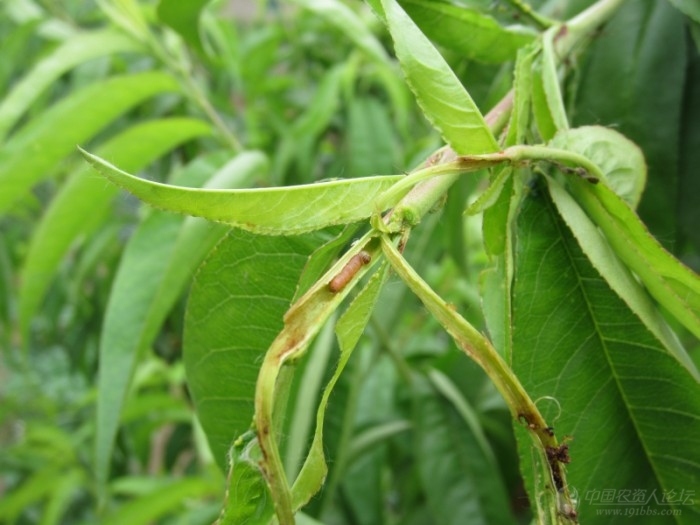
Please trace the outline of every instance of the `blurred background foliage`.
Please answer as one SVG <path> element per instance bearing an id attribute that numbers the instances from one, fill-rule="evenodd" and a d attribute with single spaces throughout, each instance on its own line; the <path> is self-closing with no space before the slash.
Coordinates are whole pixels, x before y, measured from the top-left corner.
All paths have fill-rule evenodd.
<path id="1" fill-rule="evenodd" d="M 168 299 L 156 303 L 139 333 L 109 332 L 109 316 L 150 274 L 137 275 L 133 289 L 116 289 L 121 269 L 139 260 L 138 233 L 152 227 L 158 240 L 177 234 L 185 219 L 160 215 L 97 178 L 74 153 L 76 143 L 146 177 L 198 186 L 243 154 L 255 153 L 261 159 L 247 176 L 224 184 L 259 186 L 307 183 L 329 178 L 399 173 L 412 168 L 442 144 L 418 110 L 391 56 L 389 40 L 381 24 L 360 1 L 343 2 L 346 12 L 321 9 L 336 2 L 191 2 L 193 20 L 202 9 L 199 32 L 177 21 L 156 1 L 6 0 L 0 6 L 0 470 L 0 522 L 19 524 L 147 523 L 210 524 L 219 514 L 225 481 L 198 426 L 186 388 L 181 353 L 183 314 L 189 279 L 181 278 Z M 331 471 L 325 489 L 314 499 L 299 522 L 337 524 L 444 524 L 458 521 L 528 523 L 530 515 L 518 467 L 509 414 L 501 398 L 478 367 L 455 352 L 452 343 L 403 287 L 389 285 L 369 329 L 332 397 L 325 431 Z M 574 57 L 565 82 L 573 123 L 613 125 L 643 147 L 650 170 L 649 185 L 639 212 L 651 230 L 667 247 L 697 271 L 699 263 L 700 68 L 697 29 L 666 1 L 629 2 L 583 55 Z M 479 218 L 461 215 L 480 180 L 462 180 L 451 193 L 442 214 L 432 216 L 415 232 L 408 257 L 443 297 L 483 330 L 478 293 L 479 272 L 487 262 L 481 243 Z M 133 378 L 128 388 L 106 487 L 96 482 L 94 453 L 98 355 L 107 333 L 134 341 Z M 495 63 L 466 59 L 460 49 L 441 42 L 441 50 L 484 113 L 508 91 L 512 81 L 512 55 Z M 463 0 L 458 3 L 488 12 L 504 25 L 526 23 L 507 2 Z M 531 2 L 555 17 L 566 18 L 592 1 Z M 306 361 L 333 370 L 333 344 L 321 338 Z M 485 444 L 496 459 L 498 476 L 476 459 L 473 450 Z M 299 392 L 289 403 L 294 419 L 313 412 Z M 212 245 L 225 231 L 204 228 Z M 692 357 L 700 362 L 697 342 L 688 337 Z M 171 261 L 173 243 L 165 244 L 162 261 Z M 358 21 L 367 33 L 353 32 Z"/>

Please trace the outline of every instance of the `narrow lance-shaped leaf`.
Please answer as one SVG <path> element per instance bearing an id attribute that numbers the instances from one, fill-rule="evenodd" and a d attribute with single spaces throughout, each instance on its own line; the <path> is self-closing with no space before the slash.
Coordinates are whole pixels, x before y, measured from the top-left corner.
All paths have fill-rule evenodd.
<path id="1" fill-rule="evenodd" d="M 382 237 L 382 250 L 396 272 L 436 319 L 452 337 L 457 345 L 485 371 L 503 396 L 513 417 L 520 422 L 526 422 L 531 444 L 536 446 L 528 448 L 541 459 L 548 458 L 547 450 L 559 450 L 559 445 L 555 437 L 549 430 L 549 425 L 518 378 L 486 338 L 445 302 L 415 271 L 405 260 L 387 237 Z M 568 514 L 574 507 L 566 484 L 565 473 L 560 461 L 549 460 L 544 477 L 539 480 L 544 492 L 548 495 L 547 506 L 543 511 L 555 515 L 561 513 Z"/>
<path id="2" fill-rule="evenodd" d="M 70 178 L 51 202 L 33 234 L 21 273 L 19 297 L 19 317 L 21 333 L 26 334 L 32 319 L 56 273 L 55 269 L 73 241 L 80 235 L 86 235 L 98 228 L 110 211 L 109 203 L 119 189 L 93 176 L 89 166 L 85 166 Z M 100 147 L 100 154 L 122 164 L 129 170 L 137 171 L 176 145 L 196 136 L 208 133 L 211 129 L 205 123 L 191 119 L 167 119 L 143 123 L 129 128 Z"/>
<path id="3" fill-rule="evenodd" d="M 5 210 L 31 188 L 33 184 L 50 175 L 61 159 L 74 152 L 76 144 L 90 140 L 96 133 L 132 107 L 160 93 L 178 91 L 177 83 L 171 76 L 156 72 L 146 72 L 127 76 L 115 77 L 88 86 L 71 94 L 46 112 L 33 120 L 14 135 L 0 154 L 0 185 L 4 189 L 0 194 L 0 212 Z"/>
<path id="4" fill-rule="evenodd" d="M 116 184 L 126 189 L 144 201 L 158 208 L 205 218 L 217 222 L 221 222 L 260 234 L 298 234 L 338 224 L 352 223 L 367 218 L 378 211 L 374 199 L 405 177 L 398 175 L 334 181 L 307 185 L 264 189 L 218 190 L 207 190 L 176 187 L 140 179 L 118 169 L 100 158 L 83 151 L 84 155 L 97 171 Z M 402 195 L 398 195 L 388 206 L 395 204 Z"/>
<path id="5" fill-rule="evenodd" d="M 659 242 L 653 237 L 630 206 L 638 202 L 645 180 L 645 170 L 641 154 L 636 146 L 614 131 L 593 127 L 585 127 L 558 134 L 552 142 L 584 156 L 600 166 L 608 184 L 590 184 L 578 177 L 569 177 L 567 181 L 576 199 L 603 232 L 620 259 L 637 274 L 654 298 L 667 309 L 696 336 L 700 338 L 700 278 L 663 248 Z"/>
<path id="6" fill-rule="evenodd" d="M 571 183 L 575 197 L 605 234 L 617 254 L 640 278 L 652 296 L 697 337 L 700 337 L 700 277 L 670 254 L 649 232 L 639 218 L 627 204 L 611 190 L 603 185 L 594 186 L 574 179 Z"/>
<path id="7" fill-rule="evenodd" d="M 79 33 L 66 41 L 48 56 L 37 63 L 28 74 L 24 76 L 0 102 L 0 142 L 4 138 L 18 120 L 41 94 L 46 89 L 63 74 L 76 66 L 92 59 L 120 52 L 132 52 L 142 50 L 143 46 L 119 32 L 109 29 L 91 32 Z"/>
<path id="8" fill-rule="evenodd" d="M 542 39 L 542 53 L 541 57 L 542 79 L 543 87 L 547 105 L 555 126 L 557 130 L 564 130 L 569 128 L 567 117 L 557 71 L 557 60 L 555 55 L 554 42 L 556 35 L 563 29 L 555 27 L 545 32 Z"/>
<path id="9" fill-rule="evenodd" d="M 164 320 L 201 260 L 211 248 L 227 231 L 226 226 L 212 224 L 155 210 L 142 222 L 131 237 L 121 261 L 114 281 L 104 321 L 100 343 L 100 354 L 96 469 L 99 479 L 105 481 L 114 439 L 120 418 L 123 404 L 136 364 L 155 337 Z M 207 187 L 247 185 L 255 175 L 266 169 L 266 158 L 260 154 L 249 152 L 238 156 L 208 181 Z M 208 163 L 195 161 L 176 174 L 176 181 L 190 185 L 200 184 L 207 176 L 211 176 Z"/>
<path id="10" fill-rule="evenodd" d="M 287 393 L 280 390 L 278 380 L 284 365 L 301 357 L 314 337 L 361 277 L 366 274 L 377 261 L 380 252 L 378 243 L 369 232 L 351 248 L 312 288 L 292 305 L 285 315 L 283 328 L 270 346 L 261 365 L 255 392 L 255 425 L 264 459 L 261 466 L 264 471 L 273 498 L 278 519 L 284 524 L 293 521 L 293 496 L 284 471 L 277 443 L 278 432 L 273 415 L 275 402 Z"/>
<path id="11" fill-rule="evenodd" d="M 381 0 L 386 17 L 388 27 L 394 41 L 396 53 L 409 85 L 413 91 L 425 115 L 442 134 L 445 139 L 456 152 L 463 155 L 495 152 L 499 149 L 495 139 L 485 123 L 483 117 L 474 102 L 438 51 L 403 10 L 395 0 Z"/>
<path id="12" fill-rule="evenodd" d="M 688 354 L 671 331 L 649 296 L 625 265 L 619 259 L 596 226 L 578 205 L 570 194 L 555 180 L 548 178 L 547 182 L 550 194 L 558 211 L 572 232 L 591 263 L 611 287 L 654 335 L 658 340 L 663 342 L 666 348 L 673 352 L 680 362 L 700 381 L 700 374 Z"/>
<path id="13" fill-rule="evenodd" d="M 301 6 L 324 18 L 327 22 L 334 25 L 370 57 L 381 63 L 387 63 L 388 57 L 381 44 L 363 21 L 350 7 L 338 0 L 291 0 Z"/>
<path id="14" fill-rule="evenodd" d="M 316 421 L 316 429 L 309 452 L 301 471 L 292 488 L 293 509 L 297 510 L 305 504 L 320 490 L 327 473 L 327 467 L 324 454 L 323 432 L 325 413 L 330 396 L 367 324 L 378 299 L 387 275 L 387 266 L 385 265 L 377 271 L 351 304 L 338 322 L 336 328 L 341 354 L 336 370 L 325 389 L 317 410 Z"/>

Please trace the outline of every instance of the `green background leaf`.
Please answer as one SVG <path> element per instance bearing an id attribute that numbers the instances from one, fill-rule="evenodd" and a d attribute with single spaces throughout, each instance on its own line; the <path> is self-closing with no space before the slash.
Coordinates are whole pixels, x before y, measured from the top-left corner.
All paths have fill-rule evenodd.
<path id="1" fill-rule="evenodd" d="M 210 0 L 189 0 L 185 1 L 177 0 L 160 0 L 157 9 L 157 13 L 160 20 L 169 26 L 183 37 L 188 44 L 198 51 L 203 51 L 202 43 L 199 31 L 199 22 L 202 11 Z"/>
<path id="2" fill-rule="evenodd" d="M 33 235 L 22 269 L 19 296 L 19 316 L 20 330 L 26 336 L 32 319 L 56 273 L 56 268 L 72 243 L 81 235 L 89 236 L 107 219 L 112 210 L 109 204 L 119 190 L 113 186 L 107 186 L 98 178 L 94 176 L 89 166 L 84 166 L 71 177 L 52 201 Z M 100 154 L 124 165 L 126 169 L 137 171 L 180 143 L 210 132 L 208 125 L 194 119 L 164 119 L 133 126 L 101 146 L 99 150 Z"/>
<path id="3" fill-rule="evenodd" d="M 99 392 L 98 396 L 96 466 L 99 480 L 107 480 L 109 461 L 122 407 L 136 364 L 152 342 L 171 308 L 189 282 L 192 274 L 212 247 L 228 231 L 224 225 L 213 225 L 200 219 L 190 219 L 160 211 L 153 211 L 139 226 L 131 237 L 119 266 L 105 316 L 100 346 Z M 176 175 L 176 182 L 189 185 L 200 185 L 209 178 L 206 187 L 229 187 L 250 184 L 250 179 L 266 169 L 267 161 L 261 154 L 249 152 L 241 154 L 212 176 L 211 166 L 204 159 L 192 163 Z"/>
<path id="4" fill-rule="evenodd" d="M 168 75 L 157 71 L 110 78 L 104 81 L 95 83 L 72 93 L 38 118 L 33 120 L 13 136 L 0 155 L 0 184 L 3 188 L 0 198 L 0 211 L 4 211 L 40 180 L 51 175 L 58 162 L 74 151 L 76 145 L 89 140 L 99 131 L 121 115 L 138 104 L 160 93 L 178 91 L 177 82 Z"/>

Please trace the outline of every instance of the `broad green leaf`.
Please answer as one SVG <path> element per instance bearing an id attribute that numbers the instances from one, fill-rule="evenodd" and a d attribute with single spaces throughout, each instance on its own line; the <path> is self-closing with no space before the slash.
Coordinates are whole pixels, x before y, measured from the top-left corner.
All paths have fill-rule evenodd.
<path id="1" fill-rule="evenodd" d="M 184 335 L 184 358 L 189 386 L 199 417 L 217 463 L 225 472 L 227 468 L 226 456 L 233 441 L 249 429 L 252 421 L 255 386 L 261 361 L 266 351 L 283 326 L 282 318 L 294 294 L 299 276 L 314 246 L 313 236 L 275 237 L 257 236 L 235 228 L 217 245 L 195 277 L 187 307 Z"/>
<path id="2" fill-rule="evenodd" d="M 127 523 L 133 525 L 146 525 L 154 522 L 160 518 L 183 508 L 187 500 L 191 498 L 199 498 L 217 495 L 219 491 L 218 483 L 203 477 L 188 477 L 174 481 L 143 495 L 143 496 L 123 504 L 119 509 L 99 521 L 104 525 L 122 525 Z"/>
<path id="3" fill-rule="evenodd" d="M 464 155 L 496 152 L 499 149 L 495 139 L 485 123 L 482 115 L 467 92 L 441 55 L 398 4 L 395 0 L 381 0 L 386 16 L 388 27 L 394 41 L 396 53 L 409 85 L 413 91 L 425 115 L 457 153 Z"/>
<path id="4" fill-rule="evenodd" d="M 513 300 L 513 368 L 533 398 L 541 398 L 539 405 L 559 436 L 569 435 L 574 439 L 569 442 L 571 461 L 567 468 L 569 488 L 578 492 L 580 522 L 593 524 L 627 523 L 628 516 L 615 517 L 597 512 L 605 507 L 602 490 L 612 490 L 617 501 L 630 491 L 642 496 L 647 508 L 656 511 L 657 516 L 645 516 L 645 523 L 695 523 L 698 517 L 698 507 L 674 503 L 668 508 L 682 511 L 677 515 L 661 515 L 663 497 L 697 485 L 700 474 L 700 390 L 697 382 L 660 343 L 593 268 L 562 220 L 545 191 L 539 191 L 524 201 L 517 223 L 517 245 Z M 528 471 L 530 442 L 521 442 L 525 480 L 530 480 L 533 473 Z"/>
<path id="5" fill-rule="evenodd" d="M 102 180 L 94 177 L 90 166 L 85 166 L 70 178 L 51 202 L 32 237 L 21 274 L 19 297 L 19 319 L 21 332 L 26 335 L 32 319 L 56 273 L 56 268 L 72 243 L 81 235 L 88 235 L 100 225 L 110 212 L 109 203 L 119 189 L 113 186 L 106 186 Z M 119 163 L 132 171 L 137 171 L 180 143 L 209 132 L 209 127 L 202 122 L 190 119 L 169 119 L 148 122 L 131 127 L 99 148 L 99 154 Z"/>
<path id="6" fill-rule="evenodd" d="M 83 151 L 85 157 L 97 171 L 117 185 L 126 189 L 144 201 L 158 208 L 205 218 L 261 234 L 297 234 L 338 224 L 352 223 L 366 218 L 379 211 L 375 205 L 375 198 L 405 177 L 401 176 L 385 176 L 335 181 L 306 185 L 265 189 L 211 190 L 190 189 L 157 183 L 138 178 L 120 170 L 102 159 Z M 395 204 L 402 195 L 399 195 L 389 206 Z"/>
<path id="7" fill-rule="evenodd" d="M 388 268 L 384 266 L 377 271 L 351 304 L 338 322 L 336 328 L 341 354 L 336 370 L 325 389 L 317 410 L 316 421 L 316 428 L 309 452 L 301 471 L 292 488 L 293 505 L 294 509 L 302 508 L 321 488 L 328 470 L 324 454 L 323 431 L 326 408 L 331 394 L 371 316 L 386 278 Z"/>
<path id="8" fill-rule="evenodd" d="M 581 154 L 599 167 L 605 176 L 607 185 L 628 204 L 633 208 L 637 207 L 643 193 L 647 177 L 646 166 L 642 151 L 635 144 L 615 130 L 598 126 L 585 126 L 577 128 L 560 130 L 548 144 L 552 147 L 559 148 Z"/>
<path id="9" fill-rule="evenodd" d="M 501 63 L 514 59 L 518 50 L 532 41 L 537 34 L 523 27 L 504 28 L 493 18 L 477 10 L 457 5 L 440 0 L 400 0 L 400 4 L 416 23 L 427 37 L 448 49 L 457 52 L 461 57 L 489 63 Z"/>
<path id="10" fill-rule="evenodd" d="M 147 99 L 161 93 L 178 91 L 178 85 L 172 77 L 159 72 L 148 72 L 126 76 L 114 77 L 88 86 L 69 95 L 46 112 L 29 123 L 13 136 L 0 155 L 0 184 L 3 188 L 0 198 L 0 212 L 4 211 L 40 180 L 49 176 L 62 159 L 74 151 L 76 144 L 90 140 L 99 131 L 127 111 Z"/>
<path id="11" fill-rule="evenodd" d="M 227 230 L 226 226 L 212 224 L 200 219 L 186 218 L 155 210 L 134 232 L 126 248 L 115 277 L 103 325 L 100 346 L 99 390 L 97 412 L 97 437 L 96 468 L 99 479 L 106 482 L 113 442 L 116 435 L 122 407 L 136 364 L 156 336 L 160 327 L 201 261 Z M 248 185 L 254 176 L 267 169 L 267 159 L 260 153 L 248 152 L 240 155 L 231 161 L 207 182 L 206 187 L 215 188 Z M 209 163 L 195 161 L 178 174 L 177 182 L 190 185 L 203 182 L 203 177 L 211 174 Z"/>
<path id="12" fill-rule="evenodd" d="M 0 102 L 0 143 L 18 120 L 29 108 L 36 99 L 62 75 L 78 65 L 98 57 L 105 56 L 121 52 L 135 52 L 144 50 L 142 46 L 122 33 L 109 29 L 98 31 L 79 33 L 67 40 L 48 56 L 37 63 L 28 74 L 24 76 Z"/>
<path id="13" fill-rule="evenodd" d="M 483 444 L 454 408 L 437 394 L 423 378 L 415 387 L 415 406 L 416 452 L 420 477 L 435 523 L 448 525 L 468 523 L 482 524 L 511 523 L 514 519 L 509 509 L 508 496 L 493 456 L 484 455 Z"/>
<path id="14" fill-rule="evenodd" d="M 338 0 L 291 0 L 295 3 L 323 18 L 329 23 L 335 26 L 370 57 L 381 63 L 387 63 L 388 57 L 382 45 L 372 33 L 365 22 L 348 6 Z"/>
<path id="15" fill-rule="evenodd" d="M 688 49 L 683 16 L 667 2 L 634 2 L 625 2 L 604 30 L 591 44 L 587 60 L 582 64 L 580 85 L 577 90 L 572 126 L 594 124 L 611 126 L 634 142 L 643 150 L 648 167 L 649 179 L 638 210 L 648 228 L 668 249 L 673 249 L 677 234 L 678 182 L 679 151 L 681 120 L 686 111 L 683 107 L 683 101 Z"/>
<path id="16" fill-rule="evenodd" d="M 230 464 L 227 482 L 227 489 L 224 504 L 219 518 L 214 525 L 268 525 L 274 512 L 273 505 L 267 485 L 258 466 L 261 456 L 257 440 L 253 431 L 248 431 L 234 442 L 229 453 Z"/>
<path id="17" fill-rule="evenodd" d="M 156 10 L 160 20 L 181 35 L 186 42 L 192 47 L 198 51 L 203 51 L 202 43 L 199 31 L 199 23 L 201 12 L 211 0 L 190 0 L 186 1 L 176 0 L 160 0 Z"/>
<path id="18" fill-rule="evenodd" d="M 700 3 L 694 0 L 669 0 L 671 4 L 672 4 L 678 9 L 696 22 L 700 23 Z"/>
<path id="19" fill-rule="evenodd" d="M 577 179 L 571 179 L 569 184 L 576 199 L 603 232 L 620 259 L 640 278 L 652 296 L 690 331 L 697 337 L 700 337 L 700 278 L 663 248 L 661 244 L 652 236 L 636 214 L 619 196 L 603 184 L 593 185 Z"/>

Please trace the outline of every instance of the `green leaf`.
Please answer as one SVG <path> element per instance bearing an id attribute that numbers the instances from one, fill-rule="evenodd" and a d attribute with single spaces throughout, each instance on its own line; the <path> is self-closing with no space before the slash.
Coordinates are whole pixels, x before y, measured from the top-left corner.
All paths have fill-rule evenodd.
<path id="1" fill-rule="evenodd" d="M 617 498 L 621 490 L 641 491 L 645 501 L 651 499 L 654 489 L 658 501 L 672 490 L 678 492 L 697 485 L 700 474 L 700 394 L 698 383 L 658 341 L 592 267 L 544 191 L 536 191 L 524 203 L 517 221 L 517 245 L 513 300 L 513 368 L 532 397 L 541 399 L 539 405 L 559 436 L 569 435 L 574 438 L 569 444 L 572 461 L 567 470 L 569 488 L 578 492 L 581 523 L 622 523 L 628 521 L 627 516 L 617 520 L 597 511 L 605 506 L 600 499 L 601 490 L 613 490 Z M 645 523 L 695 523 L 699 507 L 672 505 L 680 514 L 661 516 L 661 508 L 652 500 L 645 509 L 655 510 L 658 516 L 645 519 Z M 530 439 L 521 441 L 522 466 L 529 465 Z M 525 479 L 531 479 L 532 473 L 525 470 Z M 680 429 L 670 434 L 668 428 Z"/>
<path id="2" fill-rule="evenodd" d="M 422 30 L 427 37 L 448 49 L 456 52 L 463 58 L 476 60 L 488 63 L 500 63 L 515 59 L 518 49 L 533 41 L 537 34 L 523 27 L 506 28 L 502 26 L 493 18 L 476 10 L 438 0 L 400 0 L 400 4 Z"/>
<path id="3" fill-rule="evenodd" d="M 532 72 L 532 110 L 537 129 L 542 140 L 548 141 L 556 134 L 557 128 L 547 97 L 547 92 L 545 85 L 543 68 L 544 68 L 542 60 L 535 60 Z"/>
<path id="4" fill-rule="evenodd" d="M 126 189 L 144 201 L 158 208 L 201 217 L 217 222 L 221 222 L 260 234 L 297 234 L 333 225 L 355 222 L 366 218 L 379 211 L 375 205 L 375 198 L 405 177 L 401 176 L 387 176 L 335 181 L 307 185 L 262 189 L 220 190 L 198 190 L 160 184 L 135 177 L 117 168 L 100 158 L 83 151 L 85 157 L 97 171 L 117 185 Z M 395 204 L 402 195 L 398 195 L 388 206 Z"/>
<path id="5" fill-rule="evenodd" d="M 591 263 L 607 283 L 639 318 L 650 332 L 670 350 L 674 353 L 679 361 L 700 381 L 700 375 L 687 353 L 681 346 L 640 284 L 619 259 L 596 226 L 563 187 L 554 180 L 548 178 L 547 183 L 551 197 L 561 216 L 576 238 L 580 247 L 585 253 Z"/>
<path id="6" fill-rule="evenodd" d="M 49 176 L 62 159 L 74 151 L 76 144 L 87 141 L 103 128 L 125 112 L 147 99 L 161 93 L 179 91 L 174 78 L 162 73 L 148 72 L 128 76 L 114 77 L 102 82 L 92 84 L 71 94 L 40 116 L 33 120 L 12 137 L 0 155 L 0 184 L 3 188 L 0 198 L 0 212 L 5 210 L 31 188 L 38 181 Z"/>
<path id="7" fill-rule="evenodd" d="M 639 147 L 615 130 L 598 126 L 586 126 L 573 129 L 565 129 L 558 132 L 547 145 L 581 154 L 599 167 L 605 176 L 607 185 L 618 195 L 633 208 L 637 207 L 643 193 L 647 177 L 646 166 L 643 154 Z"/>
<path id="8" fill-rule="evenodd" d="M 216 460 L 222 470 L 226 470 L 226 455 L 235 438 L 245 433 L 251 426 L 256 382 L 261 361 L 266 351 L 283 326 L 282 318 L 294 294 L 299 276 L 310 254 L 315 246 L 314 237 L 261 237 L 235 228 L 217 245 L 195 277 L 187 307 L 184 336 L 184 358 L 189 386 L 199 417 Z"/>
<path id="9" fill-rule="evenodd" d="M 48 56 L 36 63 L 29 73 L 24 76 L 0 102 L 0 143 L 18 120 L 31 106 L 41 94 L 66 72 L 83 63 L 96 58 L 122 52 L 133 52 L 142 51 L 144 47 L 122 33 L 110 29 L 98 31 L 79 33 L 65 41 Z"/>
<path id="10" fill-rule="evenodd" d="M 292 162 L 296 161 L 298 165 L 298 171 L 307 177 L 311 171 L 311 151 L 321 133 L 327 128 L 338 109 L 343 78 L 346 70 L 346 64 L 342 63 L 333 67 L 325 73 L 314 95 L 305 111 L 297 118 L 289 131 L 285 133 L 274 160 L 273 179 L 278 185 L 282 185 L 285 178 L 286 172 Z"/>
<path id="11" fill-rule="evenodd" d="M 335 26 L 370 57 L 381 63 L 387 63 L 388 57 L 382 45 L 372 33 L 365 22 L 348 6 L 337 0 L 291 0 L 295 3 L 307 9 Z"/>
<path id="12" fill-rule="evenodd" d="M 349 110 L 348 127 L 348 139 L 349 143 L 347 165 L 348 172 L 347 176 L 351 178 L 366 176 L 370 174 L 389 174 L 396 171 L 396 160 L 395 135 L 386 106 L 374 98 L 366 97 L 357 97 L 351 101 Z"/>
<path id="13" fill-rule="evenodd" d="M 103 325 L 100 346 L 99 388 L 97 408 L 96 468 L 99 481 L 106 481 L 114 441 L 123 404 L 136 364 L 156 336 L 163 322 L 199 264 L 213 246 L 227 231 L 226 227 L 191 218 L 187 219 L 156 210 L 140 225 L 129 240 L 115 277 Z M 267 168 L 266 158 L 260 153 L 248 152 L 237 156 L 208 181 L 206 186 L 211 188 L 236 186 L 249 184 L 254 176 Z M 211 173 L 209 163 L 195 161 L 178 174 L 177 181 L 185 184 L 195 184 Z"/>
<path id="14" fill-rule="evenodd" d="M 304 505 L 320 490 L 328 470 L 324 454 L 323 431 L 326 408 L 331 394 L 371 316 L 387 276 L 387 266 L 385 265 L 377 271 L 351 304 L 338 322 L 336 328 L 341 354 L 336 370 L 325 389 L 317 410 L 315 434 L 307 457 L 301 471 L 292 488 L 293 506 L 295 510 L 300 508 Z"/>
<path id="15" fill-rule="evenodd" d="M 72 243 L 81 235 L 88 235 L 97 229 L 110 213 L 109 203 L 118 190 L 112 186 L 105 186 L 102 180 L 93 176 L 89 166 L 85 166 L 70 178 L 51 202 L 33 234 L 21 273 L 19 297 L 19 319 L 21 333 L 26 336 L 31 322 L 46 292 L 56 273 L 56 269 Z M 201 121 L 174 118 L 149 122 L 132 126 L 100 147 L 100 154 L 124 165 L 126 169 L 137 171 L 177 145 L 194 137 L 209 133 L 210 128 Z"/>
<path id="16" fill-rule="evenodd" d="M 388 27 L 394 41 L 396 53 L 409 85 L 413 91 L 425 115 L 457 153 L 463 155 L 489 153 L 498 151 L 498 145 L 477 107 L 454 73 L 439 53 L 406 13 L 400 7 L 395 0 L 381 0 L 386 16 Z"/>
<path id="17" fill-rule="evenodd" d="M 426 381 L 422 380 L 416 384 L 415 406 L 416 450 L 420 477 L 435 523 L 455 525 L 467 522 L 476 524 L 511 523 L 514 519 L 509 509 L 507 493 L 495 463 L 495 458 L 484 454 L 483 444 L 454 408 L 436 394 Z"/>
<path id="18" fill-rule="evenodd" d="M 199 32 L 199 22 L 202 10 L 208 4 L 210 0 L 190 0 L 186 1 L 176 0 L 160 0 L 157 9 L 157 13 L 160 20 L 178 33 L 192 47 L 198 51 L 203 52 L 202 43 Z"/>
<path id="19" fill-rule="evenodd" d="M 532 107 L 532 92 L 533 76 L 532 71 L 534 60 L 540 49 L 540 43 L 534 43 L 519 50 L 514 72 L 514 94 L 513 107 L 506 137 L 505 146 L 511 146 L 517 144 L 523 144 L 530 127 L 530 123 Z"/>
<path id="20" fill-rule="evenodd" d="M 0 516 L 6 519 L 10 522 L 14 522 L 21 516 L 25 509 L 42 500 L 49 494 L 60 481 L 65 474 L 64 469 L 60 469 L 53 465 L 49 465 L 29 475 L 18 488 L 4 495 L 0 503 Z"/>
<path id="21" fill-rule="evenodd" d="M 313 432 L 315 413 L 310 408 L 317 406 L 323 387 L 323 383 L 327 376 L 328 364 L 335 347 L 334 327 L 336 319 L 334 315 L 326 323 L 319 333 L 305 358 L 295 370 L 295 380 L 288 400 L 285 405 L 289 414 L 294 416 L 285 418 L 285 425 L 280 432 L 286 438 L 281 442 L 286 476 L 290 479 L 295 479 L 299 473 L 309 449 L 310 438 Z M 278 412 L 284 411 L 280 406 Z"/>
<path id="22" fill-rule="evenodd" d="M 229 453 L 230 463 L 224 506 L 218 519 L 214 525 L 268 525 L 274 512 L 273 505 L 266 482 L 261 473 L 258 465 L 262 455 L 254 432 L 249 431 L 236 440 Z"/>
<path id="23" fill-rule="evenodd" d="M 544 34 L 542 40 L 541 69 L 541 80 L 547 106 L 552 119 L 552 123 L 557 130 L 566 130 L 569 126 L 566 111 L 559 83 L 557 68 L 557 61 L 554 49 L 554 41 L 556 37 L 563 30 L 559 27 L 553 27 Z"/>
<path id="24" fill-rule="evenodd" d="M 214 483 L 209 479 L 198 477 L 196 478 L 183 478 L 164 485 L 120 506 L 116 512 L 111 513 L 100 521 L 103 525 L 122 525 L 128 523 L 132 525 L 144 525 L 155 522 L 159 518 L 181 509 L 188 499 L 216 495 L 219 490 L 218 483 Z"/>
<path id="25" fill-rule="evenodd" d="M 694 0 L 669 0 L 674 6 L 686 15 L 691 18 L 696 22 L 700 23 L 700 4 Z"/>
<path id="26" fill-rule="evenodd" d="M 661 244 L 651 235 L 634 211 L 611 190 L 602 184 L 594 185 L 573 178 L 569 183 L 573 193 L 579 203 L 604 233 L 620 259 L 641 279 L 651 295 L 679 321 L 697 337 L 700 337 L 700 278 L 663 248 Z"/>

